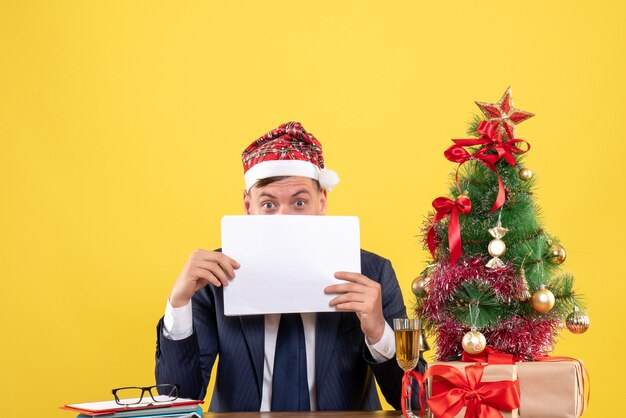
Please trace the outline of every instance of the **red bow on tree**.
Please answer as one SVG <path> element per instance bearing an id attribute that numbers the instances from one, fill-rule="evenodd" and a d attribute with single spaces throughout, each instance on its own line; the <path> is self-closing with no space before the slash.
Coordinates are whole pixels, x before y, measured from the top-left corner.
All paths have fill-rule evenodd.
<path id="1" fill-rule="evenodd" d="M 431 203 L 436 212 L 431 226 L 427 235 L 427 241 L 429 249 L 433 258 L 435 258 L 435 250 L 436 246 L 434 224 L 439 221 L 450 215 L 450 219 L 448 227 L 448 239 L 450 254 L 450 264 L 454 265 L 462 254 L 462 246 L 459 219 L 459 213 L 466 214 L 471 211 L 471 201 L 467 195 L 461 195 L 454 201 L 446 197 L 438 197 Z"/>
<path id="2" fill-rule="evenodd" d="M 530 149 L 530 144 L 524 140 L 518 139 L 503 141 L 502 136 L 496 132 L 496 125 L 487 121 L 482 121 L 477 128 L 477 132 L 482 135 L 479 139 L 453 139 L 454 144 L 443 153 L 448 160 L 461 164 L 457 167 L 456 178 L 457 187 L 460 191 L 458 180 L 458 173 L 460 166 L 472 158 L 480 161 L 497 174 L 499 186 L 498 195 L 490 212 L 494 212 L 504 204 L 505 198 L 504 184 L 495 165 L 496 162 L 503 158 L 511 167 L 516 164 L 515 154 L 522 154 L 526 152 Z M 462 147 L 482 145 L 484 146 L 472 154 Z M 527 148 L 524 150 L 515 145 L 519 143 L 526 144 Z"/>

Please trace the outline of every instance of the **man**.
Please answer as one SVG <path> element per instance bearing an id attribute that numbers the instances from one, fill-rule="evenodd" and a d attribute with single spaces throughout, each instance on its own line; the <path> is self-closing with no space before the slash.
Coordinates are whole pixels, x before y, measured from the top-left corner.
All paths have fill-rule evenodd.
<path id="1" fill-rule="evenodd" d="M 402 371 L 395 361 L 395 346 L 391 320 L 396 317 L 406 317 L 406 311 L 396 277 L 389 261 L 372 253 L 361 250 L 362 273 L 336 272 L 335 277 L 345 282 L 326 287 L 325 293 L 336 295 L 330 303 L 338 312 L 226 317 L 223 313 L 223 287 L 236 278 L 237 261 L 218 251 L 197 250 L 193 252 L 173 286 L 164 316 L 157 326 L 156 383 L 176 383 L 181 385 L 180 397 L 204 399 L 214 361 L 219 356 L 216 384 L 210 407 L 211 411 L 326 410 L 381 409 L 372 374 L 373 372 L 387 401 L 396 408 L 400 407 Z M 321 144 L 296 121 L 279 126 L 252 143 L 243 153 L 245 188 L 243 200 L 246 214 L 257 215 L 325 215 L 327 192 L 338 183 L 337 174 L 325 169 Z"/>

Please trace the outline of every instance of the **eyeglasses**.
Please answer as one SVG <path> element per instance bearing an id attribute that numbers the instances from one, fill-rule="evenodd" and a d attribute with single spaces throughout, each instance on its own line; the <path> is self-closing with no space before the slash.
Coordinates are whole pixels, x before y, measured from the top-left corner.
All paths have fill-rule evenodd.
<path id="1" fill-rule="evenodd" d="M 132 405 L 141 404 L 143 397 L 146 392 L 149 394 L 152 401 L 156 403 L 163 402 L 169 402 L 177 400 L 180 386 L 176 384 L 161 384 L 147 387 L 127 387 L 117 388 L 112 390 L 116 403 L 120 405 Z M 149 400 L 147 404 L 152 404 Z M 156 388 L 156 392 L 152 391 Z"/>

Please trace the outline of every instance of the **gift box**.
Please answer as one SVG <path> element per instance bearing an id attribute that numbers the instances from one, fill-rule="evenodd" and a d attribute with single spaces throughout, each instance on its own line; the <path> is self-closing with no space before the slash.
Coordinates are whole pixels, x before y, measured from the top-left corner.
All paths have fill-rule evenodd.
<path id="1" fill-rule="evenodd" d="M 428 403 L 434 417 L 473 417 L 478 418 L 498 410 L 503 418 L 517 418 L 520 403 L 517 367 L 511 364 L 488 364 L 461 362 L 435 362 L 430 364 L 426 373 L 429 384 L 429 396 Z"/>
<path id="2" fill-rule="evenodd" d="M 525 418 L 575 418 L 583 415 L 585 408 L 585 372 L 582 362 L 575 360 L 553 359 L 548 357 L 541 361 L 517 363 L 520 391 L 520 417 Z"/>

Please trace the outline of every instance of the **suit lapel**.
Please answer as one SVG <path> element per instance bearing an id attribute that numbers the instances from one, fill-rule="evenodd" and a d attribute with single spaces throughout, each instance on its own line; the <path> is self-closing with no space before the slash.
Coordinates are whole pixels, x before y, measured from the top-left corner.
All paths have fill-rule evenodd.
<path id="1" fill-rule="evenodd" d="M 259 394 L 259 399 L 261 399 L 262 390 L 263 374 L 264 350 L 264 335 L 265 327 L 263 315 L 252 315 L 248 316 L 241 316 L 240 319 L 244 335 L 254 366 L 256 376 L 257 386 Z"/>
<path id="2" fill-rule="evenodd" d="M 318 313 L 316 317 L 316 338 L 315 345 L 316 349 L 315 358 L 316 388 L 319 401 L 319 388 L 322 387 L 324 378 L 329 365 L 332 351 L 336 340 L 340 322 L 344 313 L 328 312 L 325 313 Z"/>

